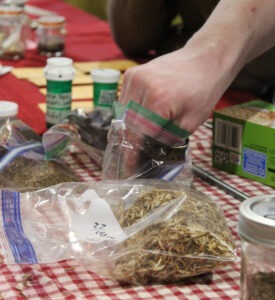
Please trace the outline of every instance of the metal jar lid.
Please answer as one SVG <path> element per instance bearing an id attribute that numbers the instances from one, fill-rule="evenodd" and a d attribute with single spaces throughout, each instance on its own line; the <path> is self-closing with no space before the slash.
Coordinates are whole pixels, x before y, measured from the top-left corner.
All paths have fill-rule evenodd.
<path id="1" fill-rule="evenodd" d="M 275 248 L 275 194 L 269 194 L 271 195 L 266 195 L 255 197 L 248 199 L 241 204 L 239 214 L 238 231 L 241 237 L 248 241 L 267 245 Z"/>
<path id="2" fill-rule="evenodd" d="M 38 25 L 50 27 L 59 26 L 64 24 L 66 20 L 64 16 L 56 15 L 48 15 L 44 16 L 41 16 L 38 20 Z"/>
<path id="3" fill-rule="evenodd" d="M 4 5 L 0 4 L 0 15 L 5 15 L 10 17 L 17 16 L 23 14 L 24 10 L 22 7 L 16 6 L 12 6 Z"/>

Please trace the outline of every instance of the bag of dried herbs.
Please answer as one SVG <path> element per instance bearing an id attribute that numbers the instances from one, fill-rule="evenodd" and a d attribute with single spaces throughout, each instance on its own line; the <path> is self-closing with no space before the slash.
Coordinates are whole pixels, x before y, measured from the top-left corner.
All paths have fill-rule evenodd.
<path id="1" fill-rule="evenodd" d="M 31 190 L 50 186 L 58 183 L 72 181 L 80 181 L 80 178 L 67 166 L 61 160 L 47 160 L 45 154 L 43 146 L 41 141 L 41 137 L 34 132 L 30 127 L 20 120 L 16 119 L 8 119 L 5 121 L 1 122 L 0 129 L 0 188 L 4 189 L 18 189 Z"/>
<path id="2" fill-rule="evenodd" d="M 130 101 L 128 105 L 124 108 L 125 113 L 122 118 L 113 120 L 108 136 L 108 142 L 103 161 L 102 175 L 103 179 L 149 178 L 166 180 L 171 181 L 175 179 L 190 180 L 192 177 L 190 148 L 188 142 L 188 137 L 189 133 L 178 127 L 170 121 L 146 109 L 134 101 Z"/>
<path id="3" fill-rule="evenodd" d="M 168 182 L 155 180 L 140 180 L 105 181 L 78 183 L 64 183 L 35 192 L 19 193 L 2 191 L 0 195 L 3 223 L 0 234 L 3 238 L 0 242 L 11 247 L 4 254 L 5 263 L 48 263 L 68 259 L 76 259 L 84 265 L 87 269 L 122 283 L 133 284 L 166 283 L 179 281 L 186 278 L 210 272 L 223 267 L 235 261 L 236 257 L 233 239 L 221 209 L 207 196 L 189 187 Z M 11 226 L 21 221 L 25 236 L 20 235 L 18 227 Z M 9 226 L 5 226 L 5 222 L 9 222 Z M 13 238 L 16 233 L 18 239 Z M 28 251 L 21 251 L 27 247 Z"/>
<path id="4" fill-rule="evenodd" d="M 107 136 L 113 116 L 112 109 L 106 108 L 96 108 L 90 112 L 86 112 L 82 109 L 75 109 L 68 115 L 64 121 L 53 126 L 49 130 L 43 134 L 43 144 L 48 158 L 55 157 L 59 157 L 71 148 L 69 146 L 76 145 L 87 153 L 95 162 L 101 168 L 104 154 L 107 143 Z"/>

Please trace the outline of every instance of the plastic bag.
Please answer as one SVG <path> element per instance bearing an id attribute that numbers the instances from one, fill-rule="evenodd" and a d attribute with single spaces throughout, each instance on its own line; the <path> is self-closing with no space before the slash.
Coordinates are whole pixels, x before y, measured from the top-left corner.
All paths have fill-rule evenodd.
<path id="1" fill-rule="evenodd" d="M 75 145 L 83 150 L 84 150 L 101 168 L 105 149 L 107 144 L 107 136 L 113 116 L 112 110 L 107 108 L 102 109 L 97 108 L 90 112 L 85 112 L 81 109 L 77 109 L 71 112 L 62 123 L 57 124 L 51 127 L 43 136 L 43 144 L 48 158 L 57 157 L 61 157 L 63 153 L 70 149 L 70 146 Z"/>
<path id="2" fill-rule="evenodd" d="M 178 180 L 192 181 L 191 158 L 191 154 L 188 139 L 189 133 L 173 124 L 169 121 L 144 108 L 134 101 L 130 101 L 126 109 L 123 119 L 113 120 L 108 136 L 108 142 L 103 161 L 102 176 L 103 179 L 147 178 L 153 178 L 171 181 L 177 177 Z"/>
<path id="3" fill-rule="evenodd" d="M 17 119 L 6 119 L 1 121 L 0 126 L 0 188 L 21 189 L 26 189 L 41 188 L 53 185 L 61 182 L 70 181 L 80 181 L 80 178 L 67 166 L 61 161 L 54 160 L 48 161 L 46 158 L 43 146 L 41 142 L 41 137 L 34 132 L 31 128 L 21 121 Z"/>
<path id="4" fill-rule="evenodd" d="M 145 284 L 153 282 L 174 282 L 184 278 L 209 272 L 233 262 L 236 257 L 232 236 L 220 208 L 208 197 L 192 188 L 182 185 L 163 181 L 139 180 L 104 181 L 84 183 L 64 183 L 38 191 L 22 193 L 6 191 L 1 191 L 1 248 L 6 264 L 19 263 L 35 264 L 40 263 L 49 263 L 72 258 L 79 260 L 87 269 L 120 282 L 135 284 Z"/>

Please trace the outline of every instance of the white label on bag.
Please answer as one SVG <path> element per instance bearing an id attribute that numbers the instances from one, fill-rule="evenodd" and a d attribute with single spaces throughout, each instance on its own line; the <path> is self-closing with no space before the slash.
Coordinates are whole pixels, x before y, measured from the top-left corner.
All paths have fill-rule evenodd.
<path id="1" fill-rule="evenodd" d="M 114 215 L 108 203 L 103 199 L 99 197 L 97 193 L 93 190 L 87 190 L 81 197 L 70 203 L 71 228 L 75 235 L 76 240 L 85 240 L 89 242 L 96 243 L 108 240 L 112 240 L 115 242 L 121 241 L 127 237 L 126 233 L 124 232 Z"/>

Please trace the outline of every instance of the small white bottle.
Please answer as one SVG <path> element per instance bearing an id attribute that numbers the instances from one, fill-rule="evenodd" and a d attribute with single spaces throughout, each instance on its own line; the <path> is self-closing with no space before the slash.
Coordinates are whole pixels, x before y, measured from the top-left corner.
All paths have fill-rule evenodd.
<path id="1" fill-rule="evenodd" d="M 47 64 L 44 70 L 44 72 L 47 84 L 46 105 L 46 122 L 48 128 L 54 125 L 63 121 L 67 115 L 71 112 L 72 90 L 72 81 L 75 75 L 75 71 L 72 59 L 65 57 L 52 57 L 47 59 Z"/>
<path id="2" fill-rule="evenodd" d="M 93 97 L 94 105 L 97 107 L 107 107 L 111 108 L 113 104 L 117 99 L 118 93 L 118 83 L 120 79 L 121 74 L 119 70 L 113 69 L 95 69 L 91 71 L 91 75 L 94 83 L 94 93 Z"/>

